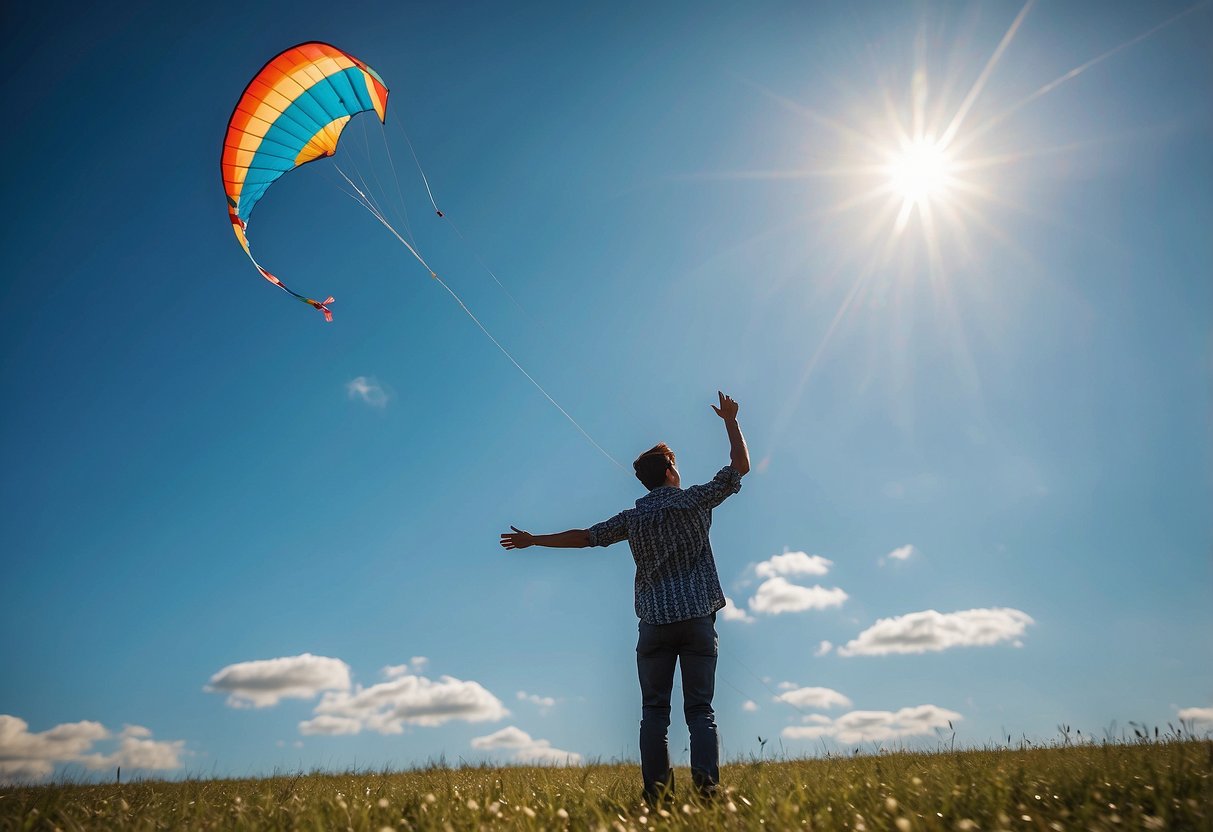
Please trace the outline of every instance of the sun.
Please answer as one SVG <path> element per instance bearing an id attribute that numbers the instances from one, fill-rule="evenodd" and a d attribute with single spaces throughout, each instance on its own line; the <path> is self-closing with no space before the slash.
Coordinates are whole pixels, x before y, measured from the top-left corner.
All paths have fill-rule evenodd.
<path id="1" fill-rule="evenodd" d="M 945 199 L 954 175 L 952 160 L 941 144 L 931 139 L 922 138 L 917 140 L 904 142 L 897 152 L 892 154 L 886 169 L 890 191 L 903 202 L 903 210 L 928 206 L 931 200 Z"/>

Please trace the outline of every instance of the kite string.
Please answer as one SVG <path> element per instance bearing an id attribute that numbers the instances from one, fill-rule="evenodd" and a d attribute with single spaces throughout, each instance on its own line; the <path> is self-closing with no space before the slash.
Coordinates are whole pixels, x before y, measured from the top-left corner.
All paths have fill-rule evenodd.
<path id="1" fill-rule="evenodd" d="M 421 164 L 410 137 L 401 120 L 395 119 L 396 126 L 405 140 L 432 205 L 436 215 L 446 221 L 465 247 L 472 255 L 481 267 L 493 280 L 519 311 L 531 317 L 515 297 L 502 282 L 463 233 L 459 227 L 449 215 L 438 207 L 426 174 Z M 394 173 L 395 167 L 386 133 L 383 132 L 384 145 Z"/>
<path id="2" fill-rule="evenodd" d="M 397 171 L 390 149 L 386 140 L 386 135 L 384 131 L 380 130 L 380 136 L 383 140 L 385 152 L 391 168 L 396 189 L 398 200 L 404 215 L 406 232 L 411 240 L 415 242 L 415 239 L 408 221 L 408 214 L 406 202 L 404 198 Z M 365 136 L 365 119 L 364 121 L 364 138 Z"/>
<path id="3" fill-rule="evenodd" d="M 623 469 L 622 465 L 608 452 L 543 388 L 518 362 L 510 353 L 488 330 L 471 311 L 456 293 L 438 275 L 431 275 L 453 298 L 468 316 L 493 343 L 514 365 L 582 434 L 589 442 L 617 467 Z"/>
<path id="4" fill-rule="evenodd" d="M 430 276 L 446 290 L 465 313 L 498 349 L 531 383 L 597 450 L 617 467 L 623 469 L 622 465 L 607 451 L 577 422 L 515 358 L 492 334 L 468 307 L 454 290 L 440 278 L 421 256 L 384 217 L 340 168 L 335 166 L 339 173 L 361 198 L 355 200 L 377 219 L 430 272 Z"/>
<path id="5" fill-rule="evenodd" d="M 504 284 L 462 231 L 458 224 L 445 212 L 438 207 L 426 174 L 423 168 L 407 130 L 400 119 L 394 119 L 397 128 L 405 140 L 418 172 L 423 182 L 436 215 L 447 223 L 465 248 L 508 298 L 519 312 L 539 327 L 551 332 L 546 322 L 532 315 L 517 299 Z M 640 419 L 625 397 L 619 396 L 616 403 L 621 406 L 636 419 Z M 390 162 L 393 158 L 385 130 L 383 136 L 385 150 Z"/>
<path id="6" fill-rule="evenodd" d="M 334 164 L 334 168 L 349 185 L 363 199 L 359 203 L 367 210 L 396 237 L 427 270 L 431 276 L 436 278 L 437 274 L 411 244 L 403 237 L 395 229 L 374 206 L 366 195 L 346 174 L 338 165 Z"/>
<path id="7" fill-rule="evenodd" d="M 389 205 L 392 201 L 388 192 L 388 187 L 377 175 L 366 124 L 367 120 L 361 120 L 363 146 L 372 176 L 380 188 L 380 195 L 383 205 L 392 207 L 394 211 L 394 217 L 397 221 L 401 221 L 405 230 L 405 235 L 416 248 L 416 239 L 412 230 L 406 203 L 402 197 L 399 186 L 398 179 L 396 179 L 396 190 L 399 198 L 395 205 Z M 392 167 L 394 178 L 395 176 L 395 168 L 393 162 Z M 389 157 L 389 162 L 393 161 Z"/>
<path id="8" fill-rule="evenodd" d="M 429 184 L 428 179 L 423 169 L 407 131 L 400 120 L 396 118 L 395 122 L 400 130 L 405 139 L 423 182 L 432 205 L 437 216 L 445 218 L 444 213 L 439 209 Z"/>

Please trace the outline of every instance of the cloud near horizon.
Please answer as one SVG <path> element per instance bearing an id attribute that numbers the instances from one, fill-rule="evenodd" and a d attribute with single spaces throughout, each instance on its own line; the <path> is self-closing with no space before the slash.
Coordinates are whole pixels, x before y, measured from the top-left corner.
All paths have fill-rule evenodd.
<path id="1" fill-rule="evenodd" d="M 1213 729 L 1213 707 L 1190 707 L 1178 709 L 1177 715 L 1180 720 L 1189 721 L 1199 726 L 1207 726 Z"/>
<path id="2" fill-rule="evenodd" d="M 474 748 L 488 751 L 503 750 L 514 751 L 512 758 L 515 762 L 579 764 L 582 758 L 580 754 L 552 747 L 548 740 L 532 738 L 528 733 L 512 725 L 485 736 L 473 738 L 470 745 Z"/>
<path id="3" fill-rule="evenodd" d="M 815 714 L 804 717 L 804 725 L 788 726 L 780 733 L 785 739 L 802 740 L 829 738 L 848 745 L 863 742 L 877 742 L 910 737 L 928 735 L 964 718 L 959 713 L 930 704 L 926 704 L 893 711 L 852 711 L 836 718 Z"/>
<path id="4" fill-rule="evenodd" d="M 913 654 L 941 651 L 955 647 L 970 646 L 986 646 L 1007 642 L 1017 647 L 1023 645 L 1019 640 L 1028 626 L 1036 622 L 1026 613 L 1013 608 L 982 608 L 949 613 L 927 610 L 879 620 L 837 650 L 838 655 L 846 657 L 864 655 Z"/>
<path id="5" fill-rule="evenodd" d="M 757 613 L 772 615 L 841 606 L 850 596 L 838 587 L 827 589 L 819 585 L 808 587 L 792 584 L 784 577 L 776 576 L 767 579 L 760 585 L 748 603 L 751 610 Z"/>
<path id="6" fill-rule="evenodd" d="M 799 708 L 829 709 L 835 707 L 851 707 L 853 703 L 849 698 L 837 691 L 823 687 L 793 687 L 775 697 L 776 700 Z"/>
<path id="7" fill-rule="evenodd" d="M 213 675 L 204 690 L 208 692 L 225 692 L 229 694 L 226 704 L 235 708 L 260 708 L 273 706 L 285 698 L 309 699 L 326 690 L 346 690 L 351 686 L 350 669 L 346 663 L 338 659 L 306 653 L 296 656 L 242 662 L 226 666 Z"/>
<path id="8" fill-rule="evenodd" d="M 408 664 L 384 666 L 380 672 L 387 680 L 367 687 L 352 684 L 349 665 L 339 659 L 308 654 L 228 665 L 212 676 L 205 691 L 229 693 L 227 704 L 232 707 L 270 707 L 287 698 L 305 699 L 322 695 L 313 709 L 313 718 L 299 722 L 298 728 L 303 735 L 350 735 L 366 730 L 386 734 L 402 734 L 405 725 L 432 727 L 452 721 L 477 722 L 499 720 L 510 714 L 501 701 L 479 683 L 443 676 L 435 681 L 415 672 L 429 661 L 423 657 L 413 657 Z"/>
<path id="9" fill-rule="evenodd" d="M 410 671 L 416 674 L 421 674 L 429 663 L 429 658 L 422 656 L 414 656 L 406 663 L 398 665 L 389 665 L 384 667 L 381 671 L 385 678 L 392 679 L 409 673 Z"/>
<path id="10" fill-rule="evenodd" d="M 799 575 L 818 576 L 825 576 L 833 564 L 831 560 L 819 555 L 810 555 L 801 551 L 792 551 L 777 555 L 758 563 L 754 567 L 755 574 L 760 578 L 766 579 L 781 576 L 795 576 Z"/>
<path id="11" fill-rule="evenodd" d="M 314 709 L 315 718 L 299 722 L 300 733 L 333 735 L 354 734 L 367 730 L 383 734 L 400 734 L 405 724 L 426 727 L 435 727 L 451 721 L 477 722 L 492 721 L 507 717 L 509 713 L 500 700 L 477 682 L 443 676 L 436 680 L 414 675 L 403 675 L 366 688 L 358 686 L 352 691 L 326 692 Z"/>
<path id="12" fill-rule="evenodd" d="M 879 562 L 882 566 L 886 561 L 906 561 L 917 552 L 916 548 L 911 544 L 907 544 L 896 548 L 880 559 Z"/>
<path id="13" fill-rule="evenodd" d="M 537 707 L 541 716 L 546 715 L 550 709 L 554 707 L 557 701 L 554 697 L 540 695 L 520 690 L 516 695 L 518 700 L 529 702 Z"/>
<path id="14" fill-rule="evenodd" d="M 120 767 L 130 770 L 160 771 L 180 768 L 185 740 L 155 741 L 149 728 L 128 724 L 116 735 L 97 722 L 87 721 L 61 724 L 42 732 L 31 733 L 27 722 L 12 715 L 0 714 L 0 783 L 12 784 L 44 781 L 52 775 L 56 764 L 77 763 L 95 771 Z M 95 743 L 117 739 L 118 746 L 108 754 L 94 751 Z"/>
<path id="15" fill-rule="evenodd" d="M 731 597 L 725 596 L 726 605 L 720 611 L 723 620 L 730 621 L 738 621 L 744 623 L 753 623 L 756 619 L 750 615 L 742 608 L 737 606 L 734 600 Z"/>

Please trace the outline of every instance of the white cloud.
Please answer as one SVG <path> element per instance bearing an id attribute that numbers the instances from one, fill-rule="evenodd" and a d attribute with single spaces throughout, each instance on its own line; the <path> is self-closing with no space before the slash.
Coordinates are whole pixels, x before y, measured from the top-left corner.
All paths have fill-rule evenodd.
<path id="1" fill-rule="evenodd" d="M 182 767 L 180 757 L 184 751 L 184 740 L 160 741 L 132 736 L 125 736 L 120 739 L 118 748 L 110 754 L 94 753 L 81 758 L 81 762 L 92 769 L 112 769 L 118 767 L 130 769 L 159 770 L 170 770 Z"/>
<path id="2" fill-rule="evenodd" d="M 225 692 L 229 694 L 227 704 L 232 707 L 267 707 L 275 705 L 284 698 L 310 698 L 325 690 L 347 690 L 351 685 L 349 666 L 342 660 L 305 653 L 297 656 L 243 662 L 226 666 L 212 676 L 204 690 L 211 692 Z"/>
<path id="3" fill-rule="evenodd" d="M 896 548 L 880 559 L 879 562 L 882 566 L 887 560 L 904 561 L 908 559 L 917 552 L 916 548 L 910 544 Z"/>
<path id="4" fill-rule="evenodd" d="M 510 714 L 499 699 L 478 683 L 444 676 L 436 681 L 417 675 L 404 675 L 366 688 L 358 686 L 352 691 L 326 692 L 314 709 L 315 718 L 299 724 L 302 733 L 355 733 L 363 729 L 385 734 L 400 734 L 405 724 L 433 727 L 452 721 L 480 722 L 501 719 Z"/>
<path id="5" fill-rule="evenodd" d="M 512 759 L 517 762 L 578 764 L 581 760 L 581 755 L 552 747 L 548 740 L 533 738 L 528 734 L 515 726 L 508 726 L 487 736 L 472 738 L 471 747 L 484 750 L 514 750 Z"/>
<path id="6" fill-rule="evenodd" d="M 764 580 L 748 603 L 753 612 L 773 615 L 791 612 L 798 612 L 813 609 L 823 609 L 842 605 L 848 597 L 847 593 L 839 588 L 826 589 L 820 586 L 806 587 L 792 584 L 783 577 L 777 576 Z"/>
<path id="7" fill-rule="evenodd" d="M 389 396 L 382 386 L 373 378 L 364 376 L 359 376 L 348 382 L 346 386 L 348 396 L 352 399 L 359 399 L 372 407 L 383 407 L 387 404 Z"/>
<path id="8" fill-rule="evenodd" d="M 823 687 L 801 687 L 792 689 L 778 695 L 775 700 L 789 704 L 797 708 L 805 708 L 828 709 L 835 707 L 849 707 L 853 704 L 850 699 L 837 691 Z"/>
<path id="9" fill-rule="evenodd" d="M 887 711 L 852 711 L 834 719 L 818 714 L 810 715 L 804 719 L 805 725 L 785 727 L 781 733 L 785 739 L 806 740 L 827 737 L 847 745 L 863 742 L 880 742 L 894 739 L 932 734 L 937 729 L 947 728 L 949 721 L 955 723 L 963 718 L 959 713 L 932 705 L 927 704 L 901 709 L 895 712 Z"/>
<path id="10" fill-rule="evenodd" d="M 784 691 L 797 689 L 799 686 L 798 684 L 790 681 L 782 681 L 777 686 L 779 690 L 784 690 Z"/>
<path id="11" fill-rule="evenodd" d="M 429 663 L 429 658 L 422 656 L 413 656 L 408 662 L 398 665 L 389 665 L 384 667 L 381 671 L 385 678 L 392 679 L 411 673 L 418 674 L 422 673 Z"/>
<path id="12" fill-rule="evenodd" d="M 45 780 L 50 777 L 54 769 L 55 760 L 20 759 L 12 760 L 0 759 L 0 784 L 6 785 L 10 784 L 33 783 Z"/>
<path id="13" fill-rule="evenodd" d="M 891 618 L 880 619 L 838 650 L 840 656 L 903 654 L 912 654 L 938 651 L 961 646 L 985 646 L 1009 641 L 1015 646 L 1021 646 L 1020 637 L 1034 620 L 1024 612 L 1009 608 L 984 608 L 944 614 L 934 610 L 919 611 Z"/>
<path id="14" fill-rule="evenodd" d="M 555 698 L 526 692 L 521 690 L 517 692 L 517 699 L 521 701 L 525 701 L 537 706 L 541 715 L 545 715 L 557 703 Z"/>
<path id="15" fill-rule="evenodd" d="M 826 655 L 832 650 L 833 644 L 828 640 L 822 640 L 814 652 L 814 656 L 819 657 Z"/>
<path id="16" fill-rule="evenodd" d="M 516 748 L 532 744 L 534 740 L 525 732 L 515 726 L 508 726 L 491 734 L 472 739 L 471 744 L 473 748 L 482 749 L 503 749 Z"/>
<path id="17" fill-rule="evenodd" d="M 129 769 L 162 770 L 180 768 L 180 756 L 184 753 L 184 741 L 152 741 L 150 729 L 129 725 L 115 736 L 100 723 L 89 721 L 61 724 L 43 732 L 31 733 L 25 720 L 9 715 L 0 715 L 0 783 L 35 782 L 50 777 L 57 763 L 78 763 L 93 769 L 107 769 L 119 766 Z M 95 744 L 110 739 L 118 740 L 118 747 L 108 754 L 93 751 Z"/>
<path id="18" fill-rule="evenodd" d="M 333 736 L 358 734 L 362 729 L 362 722 L 357 718 L 327 715 L 317 715 L 309 720 L 301 721 L 298 726 L 300 733 L 307 735 L 326 735 Z"/>
<path id="19" fill-rule="evenodd" d="M 229 693 L 228 704 L 234 707 L 269 707 L 286 698 L 309 698 L 322 693 L 310 719 L 299 722 L 299 731 L 305 735 L 349 735 L 366 730 L 386 734 L 402 734 L 405 724 L 430 727 L 453 721 L 477 722 L 497 720 L 510 714 L 499 699 L 478 683 L 444 676 L 436 681 L 414 673 L 429 662 L 425 657 L 415 656 L 407 664 L 383 666 L 380 671 L 386 681 L 367 687 L 352 684 L 349 665 L 339 659 L 304 654 L 292 657 L 245 662 L 227 666 L 214 675 L 205 690 Z"/>
<path id="20" fill-rule="evenodd" d="M 739 621 L 745 623 L 753 623 L 756 619 L 745 612 L 745 610 L 737 606 L 731 597 L 725 597 L 726 604 L 721 611 L 722 618 L 727 621 Z"/>
<path id="21" fill-rule="evenodd" d="M 772 578 L 778 576 L 794 576 L 798 575 L 821 576 L 826 575 L 834 562 L 819 555 L 812 555 L 799 551 L 793 551 L 772 557 L 755 565 L 755 574 L 761 578 Z"/>
<path id="22" fill-rule="evenodd" d="M 1178 719 L 1192 722 L 1202 726 L 1207 725 L 1213 726 L 1213 707 L 1191 707 L 1178 710 Z"/>
<path id="23" fill-rule="evenodd" d="M 755 712 L 759 710 L 758 704 L 752 700 L 746 700 L 742 705 L 742 709 L 747 712 Z"/>

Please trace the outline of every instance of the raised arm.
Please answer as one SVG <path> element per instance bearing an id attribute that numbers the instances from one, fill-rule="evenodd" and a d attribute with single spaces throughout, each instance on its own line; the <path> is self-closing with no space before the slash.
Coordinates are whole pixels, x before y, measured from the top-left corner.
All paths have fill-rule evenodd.
<path id="1" fill-rule="evenodd" d="M 527 548 L 534 545 L 553 548 L 583 548 L 591 545 L 589 531 L 584 529 L 573 529 L 553 534 L 539 535 L 534 535 L 511 526 L 513 533 L 503 533 L 500 538 L 500 545 L 507 550 Z"/>
<path id="2" fill-rule="evenodd" d="M 719 406 L 713 405 L 712 409 L 725 423 L 726 429 L 730 442 L 730 464 L 742 477 L 750 471 L 750 463 L 748 449 L 737 420 L 738 403 L 718 390 Z"/>

